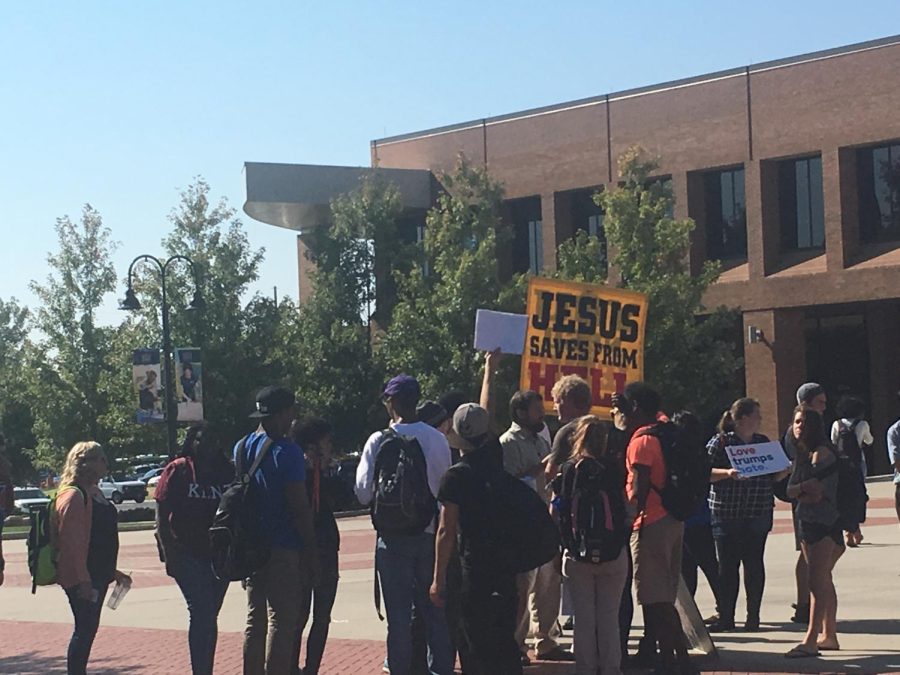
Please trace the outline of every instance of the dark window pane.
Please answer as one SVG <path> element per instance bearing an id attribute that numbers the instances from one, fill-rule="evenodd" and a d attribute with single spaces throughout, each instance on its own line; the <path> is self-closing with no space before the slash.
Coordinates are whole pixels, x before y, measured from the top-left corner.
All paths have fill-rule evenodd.
<path id="1" fill-rule="evenodd" d="M 710 172 L 704 175 L 706 233 L 707 245 L 707 258 L 712 259 L 746 259 L 746 215 L 744 205 L 744 170 L 739 168 L 717 172 Z"/>
<path id="2" fill-rule="evenodd" d="M 812 247 L 823 247 L 825 243 L 824 218 L 823 189 L 822 164 L 820 156 L 808 159 L 808 164 L 810 212 L 810 238 Z"/>
<path id="3" fill-rule="evenodd" d="M 857 185 L 859 200 L 859 213 L 860 237 L 863 242 L 900 241 L 900 145 L 894 145 L 860 149 L 857 154 Z"/>

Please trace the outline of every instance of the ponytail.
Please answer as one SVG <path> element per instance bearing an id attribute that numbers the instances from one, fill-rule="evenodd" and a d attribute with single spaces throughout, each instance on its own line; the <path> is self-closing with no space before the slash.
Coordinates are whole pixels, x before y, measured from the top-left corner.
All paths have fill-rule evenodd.
<path id="1" fill-rule="evenodd" d="M 720 434 L 726 434 L 735 431 L 735 424 L 734 417 L 730 409 L 723 414 L 718 425 L 718 430 Z"/>

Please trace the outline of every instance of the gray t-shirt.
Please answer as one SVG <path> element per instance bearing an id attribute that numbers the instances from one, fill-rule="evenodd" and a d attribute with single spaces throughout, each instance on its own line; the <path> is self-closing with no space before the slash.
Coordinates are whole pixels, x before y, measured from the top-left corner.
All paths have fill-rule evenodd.
<path id="1" fill-rule="evenodd" d="M 837 507 L 837 494 L 839 475 L 836 469 L 819 478 L 823 486 L 823 492 L 821 501 L 813 503 L 798 502 L 796 508 L 797 520 L 829 526 L 835 524 L 839 518 L 839 513 Z M 816 464 L 800 460 L 795 462 L 794 469 L 789 482 L 790 485 L 795 485 L 818 476 L 835 463 L 838 459 L 833 452 L 829 451 L 827 456 L 822 459 Z"/>

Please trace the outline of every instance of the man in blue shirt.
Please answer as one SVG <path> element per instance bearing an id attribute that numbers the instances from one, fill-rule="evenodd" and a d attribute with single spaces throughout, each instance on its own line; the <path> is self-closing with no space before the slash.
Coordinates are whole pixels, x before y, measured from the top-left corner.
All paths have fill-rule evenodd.
<path id="1" fill-rule="evenodd" d="M 301 611 L 301 590 L 304 583 L 314 583 L 317 574 L 318 560 L 312 515 L 305 487 L 305 463 L 301 449 L 287 437 L 295 414 L 295 396 L 284 387 L 270 386 L 258 391 L 255 410 L 249 417 L 260 420 L 258 428 L 234 447 L 235 460 L 248 471 L 260 451 L 265 453 L 259 467 L 253 474 L 255 507 L 259 516 L 259 526 L 267 535 L 271 548 L 271 556 L 267 564 L 247 580 L 248 616 L 243 649 L 245 675 L 278 675 L 291 673 L 295 639 Z"/>

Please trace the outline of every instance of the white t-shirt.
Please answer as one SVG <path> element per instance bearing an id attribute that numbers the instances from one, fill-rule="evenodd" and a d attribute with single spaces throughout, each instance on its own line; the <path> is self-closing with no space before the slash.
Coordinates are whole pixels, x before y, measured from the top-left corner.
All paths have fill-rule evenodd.
<path id="1" fill-rule="evenodd" d="M 867 445 L 872 445 L 874 441 L 869 424 L 866 420 L 860 420 L 857 424 L 855 428 L 858 443 L 861 449 Z M 834 422 L 831 431 L 831 439 L 833 444 L 837 445 L 839 437 L 841 423 L 848 427 L 853 424 L 853 420 L 844 418 Z"/>
<path id="2" fill-rule="evenodd" d="M 420 445 L 425 459 L 429 489 L 436 499 L 442 478 L 451 465 L 451 454 L 448 442 L 444 434 L 424 422 L 399 424 L 392 423 L 390 427 L 399 434 L 416 438 Z M 374 496 L 374 480 L 375 462 L 384 432 L 379 431 L 372 434 L 365 443 L 357 470 L 354 492 L 362 505 L 370 504 Z M 425 531 L 434 533 L 434 520 Z"/>

